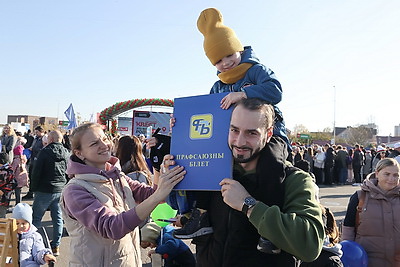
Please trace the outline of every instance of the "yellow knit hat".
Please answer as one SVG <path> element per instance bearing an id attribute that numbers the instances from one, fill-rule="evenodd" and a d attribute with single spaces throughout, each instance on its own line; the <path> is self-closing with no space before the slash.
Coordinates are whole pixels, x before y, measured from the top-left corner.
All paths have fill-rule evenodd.
<path id="1" fill-rule="evenodd" d="M 197 26 L 199 30 L 204 36 L 204 44 L 203 44 L 206 56 L 207 56 L 213 65 L 223 58 L 236 52 L 243 51 L 243 46 L 233 30 L 227 26 L 223 25 L 223 20 L 222 15 L 219 10 L 213 8 L 209 8 L 202 11 L 197 21 Z"/>

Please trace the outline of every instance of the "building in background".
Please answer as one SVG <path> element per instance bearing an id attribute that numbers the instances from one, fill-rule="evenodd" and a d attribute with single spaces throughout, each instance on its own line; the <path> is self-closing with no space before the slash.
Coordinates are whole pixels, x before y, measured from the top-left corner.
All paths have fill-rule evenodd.
<path id="1" fill-rule="evenodd" d="M 394 136 L 396 137 L 400 136 L 400 124 L 396 126 L 394 126 Z"/>
<path id="2" fill-rule="evenodd" d="M 57 126 L 58 124 L 58 119 L 53 117 L 44 117 L 29 115 L 8 115 L 7 118 L 7 123 L 10 124 L 15 123 L 19 123 L 23 126 L 28 123 L 30 129 L 34 129 L 36 126 L 41 125 L 53 125 Z"/>

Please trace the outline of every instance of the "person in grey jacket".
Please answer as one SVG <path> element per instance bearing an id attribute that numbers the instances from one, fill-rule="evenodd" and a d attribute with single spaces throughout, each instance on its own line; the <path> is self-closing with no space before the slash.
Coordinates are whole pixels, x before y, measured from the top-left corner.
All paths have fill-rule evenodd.
<path id="1" fill-rule="evenodd" d="M 56 258 L 52 254 L 51 249 L 45 248 L 43 240 L 41 235 L 37 232 L 37 228 L 32 224 L 32 210 L 28 203 L 19 203 L 14 207 L 12 214 L 12 218 L 16 219 L 17 225 L 17 231 L 19 235 L 19 267 L 34 267 L 42 265 L 47 264 L 51 261 L 56 261 Z"/>

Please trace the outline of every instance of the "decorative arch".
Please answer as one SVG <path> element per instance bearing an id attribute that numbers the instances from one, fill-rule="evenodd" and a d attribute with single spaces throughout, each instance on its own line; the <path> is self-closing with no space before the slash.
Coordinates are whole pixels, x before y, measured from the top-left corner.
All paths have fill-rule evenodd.
<path id="1" fill-rule="evenodd" d="M 113 118 L 120 114 L 125 112 L 131 109 L 144 106 L 159 106 L 174 107 L 174 101 L 169 99 L 164 99 L 154 98 L 148 99 L 144 99 L 134 99 L 122 102 L 119 102 L 107 108 L 100 112 L 99 119 L 101 124 L 107 125 L 107 122 L 111 120 L 113 125 L 114 123 L 116 127 L 116 120 Z"/>

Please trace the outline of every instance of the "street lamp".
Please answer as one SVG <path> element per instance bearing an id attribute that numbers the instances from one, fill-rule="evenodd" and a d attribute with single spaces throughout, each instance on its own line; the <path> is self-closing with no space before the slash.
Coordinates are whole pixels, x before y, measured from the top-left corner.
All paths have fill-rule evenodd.
<path id="1" fill-rule="evenodd" d="M 336 113 L 336 88 L 337 87 L 333 86 L 334 90 L 334 100 L 333 107 L 334 111 L 333 118 L 333 138 L 331 143 L 332 143 L 333 146 L 335 143 L 336 131 L 335 127 Z"/>

